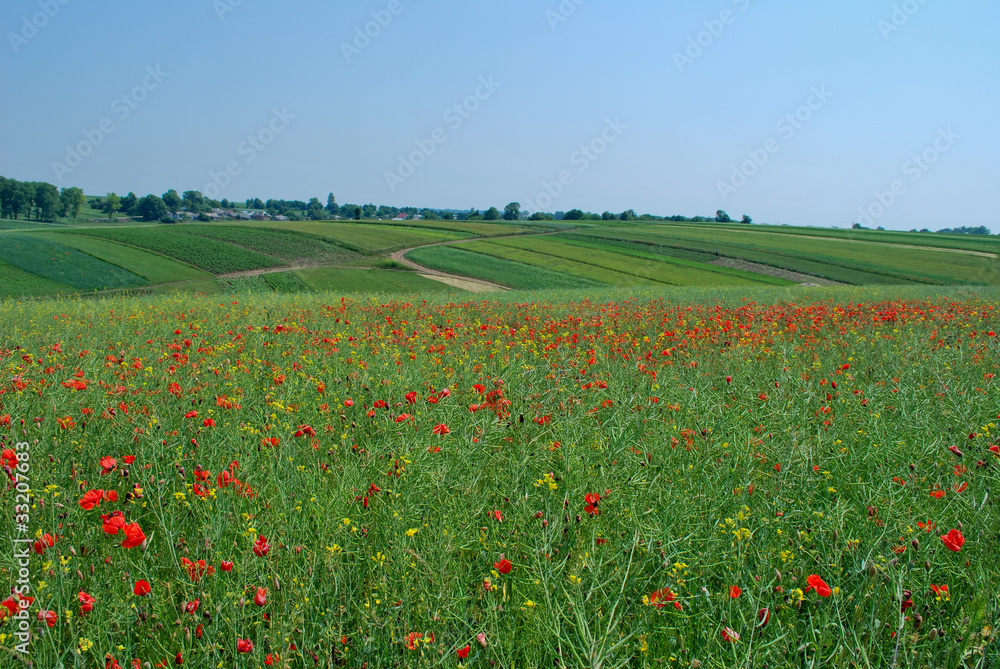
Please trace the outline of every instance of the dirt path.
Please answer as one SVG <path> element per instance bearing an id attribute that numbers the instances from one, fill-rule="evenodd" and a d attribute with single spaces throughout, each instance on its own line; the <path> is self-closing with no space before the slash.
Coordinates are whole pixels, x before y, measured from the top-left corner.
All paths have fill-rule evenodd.
<path id="1" fill-rule="evenodd" d="M 215 279 L 232 279 L 249 278 L 266 274 L 286 272 L 323 267 L 337 267 L 334 265 L 327 265 L 320 263 L 312 264 L 289 265 L 240 271 L 217 275 L 214 276 Z M 357 269 L 370 269 L 363 267 L 357 267 Z"/>
<path id="2" fill-rule="evenodd" d="M 546 236 L 568 232 L 578 228 L 571 228 L 552 230 L 547 232 L 531 233 L 516 233 L 485 237 L 477 237 L 465 239 L 437 242 L 404 249 L 394 252 L 390 255 L 391 259 L 396 261 L 419 273 L 426 278 L 442 282 L 475 293 L 510 290 L 510 288 L 496 283 L 448 273 L 423 266 L 406 258 L 406 254 L 416 249 L 455 244 L 472 241 L 487 241 L 517 237 L 527 237 Z"/>

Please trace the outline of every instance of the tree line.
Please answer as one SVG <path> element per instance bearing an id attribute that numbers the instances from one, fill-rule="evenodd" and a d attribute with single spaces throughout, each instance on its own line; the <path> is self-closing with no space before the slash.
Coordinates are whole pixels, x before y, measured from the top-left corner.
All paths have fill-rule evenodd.
<path id="1" fill-rule="evenodd" d="M 333 193 L 328 194 L 325 205 L 316 196 L 308 201 L 297 200 L 249 198 L 240 202 L 210 199 L 195 189 L 181 192 L 171 188 L 161 195 L 149 194 L 141 198 L 132 192 L 122 197 L 113 192 L 101 197 L 90 198 L 89 204 L 92 208 L 103 212 L 111 219 L 121 215 L 152 221 L 174 222 L 177 214 L 186 213 L 206 221 L 213 209 L 265 212 L 272 216 L 285 216 L 292 220 L 326 220 L 337 217 L 358 220 L 379 218 L 385 220 L 403 216 L 410 218 L 419 216 L 428 220 L 545 221 L 621 220 L 629 221 L 730 222 L 728 214 L 720 209 L 714 217 L 659 216 L 648 214 L 639 215 L 632 208 L 618 214 L 607 211 L 599 214 L 576 209 L 551 213 L 537 212 L 525 217 L 518 202 L 510 202 L 502 211 L 492 206 L 481 213 L 475 206 L 467 211 L 368 204 L 339 204 Z M 61 218 L 78 218 L 88 199 L 80 188 L 74 187 L 59 189 L 47 182 L 26 182 L 0 177 L 0 218 L 53 222 Z M 742 223 L 751 223 L 752 219 L 743 215 Z"/>
<path id="2" fill-rule="evenodd" d="M 44 222 L 52 222 L 61 217 L 78 217 L 85 202 L 85 197 L 82 189 L 74 187 L 58 189 L 52 184 L 44 182 L 25 182 L 0 176 L 0 218 Z"/>

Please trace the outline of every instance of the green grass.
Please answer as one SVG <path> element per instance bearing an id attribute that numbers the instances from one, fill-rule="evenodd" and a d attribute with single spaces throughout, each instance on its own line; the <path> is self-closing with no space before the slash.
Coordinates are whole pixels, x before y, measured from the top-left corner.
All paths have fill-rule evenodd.
<path id="1" fill-rule="evenodd" d="M 56 242 L 23 234 L 8 233 L 0 236 L 0 261 L 57 283 L 80 290 L 100 290 L 132 287 L 145 285 L 147 281 L 137 274 Z"/>
<path id="2" fill-rule="evenodd" d="M 314 291 L 330 291 L 340 293 L 358 293 L 363 292 L 384 293 L 449 292 L 461 292 L 457 289 L 440 282 L 427 279 L 413 272 L 373 269 L 314 268 L 292 272 L 307 286 Z"/>
<path id="3" fill-rule="evenodd" d="M 755 230 L 753 226 L 731 229 L 683 224 L 645 226 L 640 229 L 590 230 L 587 235 L 632 240 L 711 252 L 718 248 L 723 254 L 852 283 L 868 283 L 989 284 L 1000 283 L 1000 274 L 996 270 L 997 258 L 985 257 L 954 251 L 911 248 L 897 244 L 893 246 L 861 240 L 851 241 L 786 233 L 775 229 Z"/>
<path id="4" fill-rule="evenodd" d="M 423 266 L 442 271 L 492 282 L 515 289 L 532 290 L 541 289 L 577 288 L 600 285 L 582 278 L 556 272 L 524 263 L 516 262 L 474 252 L 450 245 L 443 245 L 414 250 L 407 254 L 407 258 Z"/>
<path id="5" fill-rule="evenodd" d="M 0 299 L 5 298 L 35 297 L 69 292 L 69 288 L 65 285 L 26 271 L 0 261 Z"/>
<path id="6" fill-rule="evenodd" d="M 180 226 L 158 226 L 152 227 L 108 228 L 81 228 L 66 232 L 105 239 L 153 251 L 216 274 L 280 266 L 284 263 L 279 259 L 232 244 L 184 233 Z"/>
<path id="7" fill-rule="evenodd" d="M 580 262 L 548 254 L 540 253 L 499 243 L 506 240 L 498 240 L 494 242 L 466 242 L 461 244 L 459 248 L 511 261 L 530 265 L 547 270 L 580 278 L 595 283 L 619 286 L 653 286 L 665 284 L 629 273 L 607 269 L 590 263 Z"/>
<path id="8" fill-rule="evenodd" d="M 264 280 L 271 290 L 278 293 L 291 294 L 308 290 L 308 286 L 293 272 L 282 272 L 278 273 L 270 273 L 262 275 Z"/>
<path id="9" fill-rule="evenodd" d="M 206 278 L 210 276 L 207 272 L 162 255 L 103 239 L 72 234 L 49 233 L 38 233 L 31 236 L 69 246 L 104 261 L 123 268 L 143 277 L 151 283 L 155 284 Z"/>
<path id="10" fill-rule="evenodd" d="M 691 263 L 671 262 L 664 258 L 659 258 L 652 254 L 639 254 L 628 251 L 618 252 L 596 244 L 582 244 L 576 241 L 564 241 L 555 236 L 498 240 L 501 244 L 595 265 L 600 267 L 650 279 L 664 284 L 682 286 L 749 285 L 759 283 L 753 275 L 729 273 L 725 269 Z"/>
<path id="11" fill-rule="evenodd" d="M 325 238 L 340 246 L 365 255 L 378 255 L 438 241 L 446 241 L 467 238 L 468 234 L 387 224 L 342 222 L 323 222 L 309 221 L 280 223 L 245 221 L 237 224 L 247 227 L 296 231 Z"/>
<path id="12" fill-rule="evenodd" d="M 244 248 L 290 262 L 300 261 L 321 262 L 345 262 L 356 258 L 357 254 L 324 238 L 299 232 L 280 230 L 272 228 L 260 229 L 234 225 L 211 225 L 186 224 L 177 226 L 178 230 L 185 233 L 237 245 Z"/>

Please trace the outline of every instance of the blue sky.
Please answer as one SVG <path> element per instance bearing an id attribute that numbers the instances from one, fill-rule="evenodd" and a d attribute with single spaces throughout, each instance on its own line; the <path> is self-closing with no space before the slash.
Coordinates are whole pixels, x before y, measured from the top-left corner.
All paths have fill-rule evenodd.
<path id="1" fill-rule="evenodd" d="M 993 215 L 1000 150 L 1000 46 L 995 37 L 1000 5 L 991 0 L 844 0 L 838 3 L 796 3 L 759 0 L 699 0 L 687 2 L 584 0 L 431 2 L 424 0 L 337 2 L 314 0 L 175 0 L 155 2 L 60 0 L 6 0 L 0 7 L 0 175 L 83 187 L 88 194 L 200 190 L 236 201 L 255 196 L 305 200 L 334 192 L 340 202 L 483 209 L 516 200 L 544 209 L 707 215 L 719 208 L 763 222 L 846 227 L 866 209 L 873 224 L 898 229 L 984 224 L 1000 232 Z"/>

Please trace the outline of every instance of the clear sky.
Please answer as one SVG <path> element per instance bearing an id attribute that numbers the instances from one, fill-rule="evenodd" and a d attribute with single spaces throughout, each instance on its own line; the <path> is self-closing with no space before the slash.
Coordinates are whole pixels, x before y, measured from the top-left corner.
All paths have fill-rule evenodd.
<path id="1" fill-rule="evenodd" d="M 833 3 L 750 0 L 633 1 L 565 0 L 431 2 L 427 0 L 159 0 L 3 0 L 0 7 L 0 175 L 83 187 L 88 194 L 201 190 L 220 199 L 337 197 L 338 202 L 481 209 L 518 200 L 528 208 L 674 214 L 749 214 L 758 222 L 847 227 L 868 209 L 873 224 L 898 229 L 984 224 L 1000 233 L 995 213 L 1000 142 L 1000 4 L 993 0 L 843 0 Z"/>

